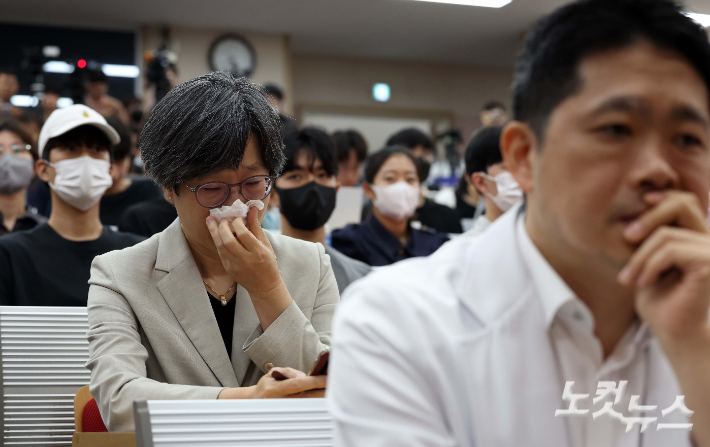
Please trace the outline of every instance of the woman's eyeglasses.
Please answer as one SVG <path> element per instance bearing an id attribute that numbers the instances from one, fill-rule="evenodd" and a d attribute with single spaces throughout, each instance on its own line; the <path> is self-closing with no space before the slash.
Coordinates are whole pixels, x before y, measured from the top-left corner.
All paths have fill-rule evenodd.
<path id="1" fill-rule="evenodd" d="M 7 146 L 1 143 L 0 144 L 0 154 L 6 153 L 12 153 L 18 155 L 31 150 L 31 145 L 27 144 L 21 144 L 17 143 Z"/>
<path id="2" fill-rule="evenodd" d="M 230 184 L 222 182 L 209 182 L 195 187 L 191 187 L 186 184 L 185 185 L 190 191 L 194 192 L 198 203 L 202 206 L 208 208 L 213 208 L 221 206 L 229 197 L 232 188 L 239 187 L 238 193 L 247 201 L 254 200 L 262 200 L 268 196 L 272 187 L 272 178 L 266 175 L 252 176 L 240 183 Z"/>

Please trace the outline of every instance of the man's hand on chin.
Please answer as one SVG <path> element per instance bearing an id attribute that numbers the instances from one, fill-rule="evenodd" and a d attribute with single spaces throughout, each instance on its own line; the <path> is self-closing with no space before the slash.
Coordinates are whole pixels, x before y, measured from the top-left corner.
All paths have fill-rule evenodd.
<path id="1" fill-rule="evenodd" d="M 710 231 L 699 200 L 692 193 L 677 191 L 647 193 L 644 200 L 653 207 L 626 228 L 624 236 L 630 243 L 641 244 L 619 275 L 619 280 L 624 286 L 636 288 L 636 308 L 641 318 L 648 323 L 672 364 L 686 398 L 687 407 L 695 412 L 692 417 L 694 438 L 699 447 L 710 447 Z"/>

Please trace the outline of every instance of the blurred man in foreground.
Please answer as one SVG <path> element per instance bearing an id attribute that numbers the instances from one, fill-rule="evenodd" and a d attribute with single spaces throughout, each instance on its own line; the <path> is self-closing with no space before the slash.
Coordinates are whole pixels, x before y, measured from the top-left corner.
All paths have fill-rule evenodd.
<path id="1" fill-rule="evenodd" d="M 668 0 L 588 0 L 567 5 L 541 21 L 528 37 L 514 78 L 514 121 L 507 125 L 500 140 L 504 161 L 526 195 L 526 202 L 493 223 L 483 239 L 460 242 L 456 248 L 384 269 L 351 286 L 336 317 L 328 392 L 337 446 L 646 446 L 710 446 L 710 230 L 705 222 L 710 188 L 710 45 L 705 31 Z"/>

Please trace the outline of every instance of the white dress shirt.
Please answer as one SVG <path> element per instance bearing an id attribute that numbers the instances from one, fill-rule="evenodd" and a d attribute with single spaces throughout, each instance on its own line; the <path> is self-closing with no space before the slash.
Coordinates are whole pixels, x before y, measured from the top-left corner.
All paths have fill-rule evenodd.
<path id="1" fill-rule="evenodd" d="M 604 359 L 600 342 L 594 335 L 594 317 L 541 255 L 526 233 L 520 206 L 491 225 L 485 238 L 455 241 L 448 249 L 428 257 L 409 260 L 387 267 L 352 285 L 335 317 L 328 398 L 335 425 L 336 445 L 377 447 L 462 446 L 677 447 L 690 446 L 688 431 L 658 430 L 655 422 L 641 435 L 638 424 L 627 434 L 625 424 L 604 414 L 593 421 L 591 414 L 603 407 L 604 402 L 592 405 L 599 381 L 628 381 L 622 400 L 612 408 L 627 417 L 631 395 L 639 395 L 639 405 L 657 405 L 658 423 L 688 423 L 687 417 L 676 411 L 662 418 L 661 411 L 671 405 L 681 392 L 671 366 L 648 327 L 638 322 L 631 327 L 611 355 Z M 586 417 L 555 417 L 556 410 L 568 409 L 570 403 L 561 399 L 566 381 L 574 381 L 573 394 L 590 394 L 577 407 L 591 410 Z"/>

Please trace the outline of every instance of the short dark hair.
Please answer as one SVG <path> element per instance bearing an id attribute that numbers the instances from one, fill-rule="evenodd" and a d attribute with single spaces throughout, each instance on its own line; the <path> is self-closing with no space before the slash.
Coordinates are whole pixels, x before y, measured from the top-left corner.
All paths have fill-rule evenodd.
<path id="1" fill-rule="evenodd" d="M 486 127 L 476 132 L 466 149 L 465 158 L 466 171 L 469 176 L 476 172 L 486 172 L 489 167 L 503 161 L 500 149 L 500 142 L 503 126 Z"/>
<path id="2" fill-rule="evenodd" d="M 347 160 L 351 151 L 355 151 L 359 162 L 363 162 L 366 158 L 368 149 L 367 143 L 362 135 L 358 132 L 354 130 L 347 130 L 343 131 L 337 131 L 333 133 L 333 139 L 337 148 L 338 157 L 338 163 Z"/>
<path id="3" fill-rule="evenodd" d="M 101 130 L 95 126 L 91 125 L 82 125 L 71 130 L 63 134 L 48 140 L 42 152 L 41 158 L 48 161 L 51 150 L 58 147 L 70 147 L 83 145 L 89 147 L 96 147 L 108 150 L 110 157 L 110 161 L 113 162 L 113 148 L 109 137 Z"/>
<path id="4" fill-rule="evenodd" d="M 581 0 L 563 7 L 542 19 L 527 36 L 523 51 L 517 62 L 513 86 L 514 118 L 529 124 L 540 139 L 544 139 L 548 118 L 559 103 L 582 88 L 577 69 L 583 58 L 602 51 L 627 47 L 640 40 L 645 40 L 659 47 L 671 50 L 684 57 L 699 73 L 710 92 L 710 46 L 707 35 L 701 26 L 683 14 L 679 6 L 671 0 Z"/>
<path id="5" fill-rule="evenodd" d="M 107 83 L 107 77 L 105 73 L 101 70 L 87 70 L 86 73 L 86 81 L 89 83 L 94 83 L 98 82 Z"/>
<path id="6" fill-rule="evenodd" d="M 271 96 L 275 98 L 280 101 L 284 99 L 284 94 L 281 88 L 273 84 L 268 84 L 264 86 L 264 90 Z"/>
<path id="7" fill-rule="evenodd" d="M 498 101 L 490 101 L 486 103 L 485 103 L 483 107 L 482 106 L 482 111 L 488 111 L 498 109 L 502 109 L 503 111 L 507 111 L 507 110 L 503 103 L 502 103 Z"/>
<path id="8" fill-rule="evenodd" d="M 420 164 L 411 153 L 409 148 L 402 146 L 387 146 L 374 153 L 367 158 L 364 171 L 365 182 L 372 184 L 377 174 L 386 161 L 393 156 L 399 154 L 407 156 L 413 163 L 415 165 L 419 181 L 423 181 L 423 172 Z"/>
<path id="9" fill-rule="evenodd" d="M 284 152 L 286 160 L 282 173 L 296 169 L 295 163 L 295 159 L 298 153 L 305 150 L 309 156 L 309 163 L 311 168 L 318 157 L 321 161 L 324 169 L 329 176 L 333 176 L 337 175 L 338 169 L 338 162 L 336 156 L 336 148 L 333 139 L 324 131 L 314 127 L 304 127 L 299 131 L 295 131 L 285 134 L 284 139 Z"/>
<path id="10" fill-rule="evenodd" d="M 44 94 L 53 94 L 59 96 L 61 96 L 61 89 L 60 85 L 50 83 L 46 85 L 44 90 Z"/>
<path id="11" fill-rule="evenodd" d="M 263 88 L 236 74 L 227 72 L 212 72 L 182 83 L 170 90 L 151 112 L 140 135 L 139 142 L 141 157 L 147 175 L 162 187 L 175 190 L 179 184 L 194 178 L 228 169 L 237 169 L 242 161 L 249 137 L 253 134 L 258 140 L 261 157 L 271 176 L 275 177 L 281 172 L 284 162 L 282 124 L 277 113 L 270 105 L 265 97 Z"/>
<path id="12" fill-rule="evenodd" d="M 132 145 L 131 132 L 124 122 L 116 116 L 106 118 L 107 123 L 116 130 L 120 138 L 120 142 L 113 146 L 113 162 L 121 162 L 131 155 L 131 147 Z"/>
<path id="13" fill-rule="evenodd" d="M 17 77 L 17 72 L 13 67 L 9 66 L 0 66 L 0 74 L 12 75 L 13 76 Z"/>
<path id="14" fill-rule="evenodd" d="M 33 140 L 32 136 L 22 124 L 20 121 L 8 115 L 0 115 L 0 132 L 7 131 L 15 134 L 27 145 L 31 146 L 30 152 L 35 160 L 38 158 L 36 144 Z"/>
<path id="15" fill-rule="evenodd" d="M 406 128 L 396 133 L 389 138 L 386 143 L 386 146 L 402 146 L 409 149 L 413 149 L 419 146 L 421 146 L 429 150 L 433 150 L 433 143 L 429 136 L 417 128 Z"/>

